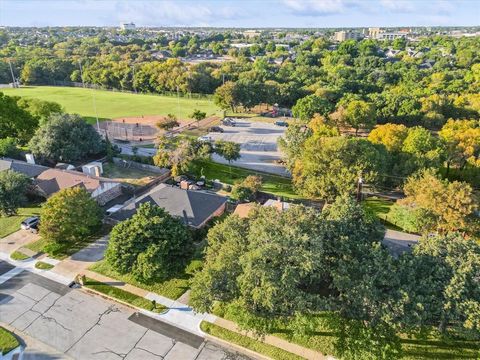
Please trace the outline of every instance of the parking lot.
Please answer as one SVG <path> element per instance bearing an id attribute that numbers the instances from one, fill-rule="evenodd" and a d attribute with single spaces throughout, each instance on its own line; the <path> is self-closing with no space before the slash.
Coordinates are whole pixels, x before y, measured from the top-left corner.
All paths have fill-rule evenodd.
<path id="1" fill-rule="evenodd" d="M 286 128 L 269 123 L 257 122 L 252 122 L 240 120 L 236 120 L 236 127 L 222 125 L 223 133 L 211 132 L 208 135 L 214 140 L 223 140 L 235 142 L 241 144 L 241 159 L 232 162 L 233 165 L 255 170 L 267 172 L 280 175 L 289 175 L 284 166 L 276 162 L 281 159 L 281 154 L 277 145 L 277 139 L 284 134 Z M 217 155 L 213 155 L 213 160 L 220 163 L 229 164 L 226 160 Z"/>
<path id="2" fill-rule="evenodd" d="M 0 285 L 0 321 L 8 324 L 56 350 L 63 358 L 84 359 L 167 359 L 187 360 L 192 359 L 249 359 L 242 355 L 228 351 L 210 342 L 199 336 L 139 313 L 129 308 L 77 289 L 73 289 L 27 271 L 23 271 Z M 9 272 L 13 267 L 0 260 L 0 273 Z M 28 348 L 25 358 L 35 358 L 28 356 Z M 34 354 L 39 355 L 37 349 Z"/>

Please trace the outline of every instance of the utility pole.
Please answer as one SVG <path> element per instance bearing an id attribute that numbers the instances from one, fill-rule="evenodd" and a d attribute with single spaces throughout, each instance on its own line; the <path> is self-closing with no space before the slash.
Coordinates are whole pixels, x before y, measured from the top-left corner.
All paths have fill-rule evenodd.
<path id="1" fill-rule="evenodd" d="M 360 203 L 362 199 L 362 193 L 363 183 L 363 179 L 360 174 L 358 179 L 357 186 L 357 194 L 356 199 L 358 203 Z"/>
<path id="2" fill-rule="evenodd" d="M 79 59 L 78 61 L 80 72 L 82 84 L 82 87 L 85 88 L 84 80 L 83 75 L 83 71 L 82 67 L 81 62 Z"/>
<path id="3" fill-rule="evenodd" d="M 18 87 L 17 86 L 17 85 L 14 75 L 12 65 L 10 60 L 8 60 L 9 65 L 12 78 L 12 83 L 14 88 Z"/>
<path id="4" fill-rule="evenodd" d="M 225 83 L 225 74 L 222 74 L 222 85 L 226 84 Z"/>
<path id="5" fill-rule="evenodd" d="M 135 66 L 133 63 L 132 68 L 133 72 L 132 79 L 132 86 L 134 90 L 135 93 L 137 93 L 137 90 L 136 89 L 134 79 L 135 81 Z"/>

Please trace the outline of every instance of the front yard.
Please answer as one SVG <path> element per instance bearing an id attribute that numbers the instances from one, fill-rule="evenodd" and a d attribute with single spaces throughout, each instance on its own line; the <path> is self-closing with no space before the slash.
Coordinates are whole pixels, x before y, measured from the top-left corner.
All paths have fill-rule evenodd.
<path id="1" fill-rule="evenodd" d="M 127 168 L 111 163 L 107 163 L 103 165 L 104 172 L 103 176 L 117 181 L 126 183 L 137 186 L 142 186 L 147 184 L 159 175 L 145 170 L 140 170 L 132 168 Z"/>
<path id="2" fill-rule="evenodd" d="M 190 284 L 190 280 L 195 271 L 199 270 L 202 266 L 203 261 L 198 253 L 185 268 L 184 270 L 172 276 L 165 281 L 159 282 L 146 283 L 139 281 L 129 274 L 120 274 L 117 272 L 104 260 L 94 264 L 88 269 L 100 274 L 132 285 L 143 289 L 166 297 L 172 299 L 177 299 L 189 289 Z"/>
<path id="3" fill-rule="evenodd" d="M 18 209 L 17 214 L 13 216 L 7 217 L 0 217 L 0 238 L 5 237 L 15 232 L 20 229 L 20 225 L 22 221 L 29 217 L 41 215 L 41 204 L 35 203 Z"/>

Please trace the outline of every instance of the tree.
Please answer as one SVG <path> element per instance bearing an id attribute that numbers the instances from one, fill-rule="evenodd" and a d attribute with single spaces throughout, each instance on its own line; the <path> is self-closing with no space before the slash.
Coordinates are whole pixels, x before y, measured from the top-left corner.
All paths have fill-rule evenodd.
<path id="1" fill-rule="evenodd" d="M 0 157 L 14 157 L 20 152 L 17 148 L 17 143 L 15 139 L 10 137 L 7 137 L 3 139 L 0 139 Z"/>
<path id="2" fill-rule="evenodd" d="M 197 109 L 196 108 L 190 116 L 191 117 L 196 120 L 197 124 L 197 128 L 198 126 L 199 121 L 200 121 L 206 118 L 206 112 L 203 112 Z"/>
<path id="3" fill-rule="evenodd" d="M 239 92 L 236 83 L 230 81 L 226 82 L 215 90 L 214 99 L 214 103 L 224 110 L 230 109 L 233 112 L 235 112 L 237 107 L 240 103 Z"/>
<path id="4" fill-rule="evenodd" d="M 174 128 L 174 127 L 178 127 L 180 125 L 178 121 L 177 120 L 176 116 L 172 114 L 168 114 L 165 120 L 161 121 L 159 121 L 156 125 L 159 129 L 166 130 L 170 130 Z"/>
<path id="5" fill-rule="evenodd" d="M 405 198 L 399 201 L 399 203 L 414 209 L 420 209 L 424 210 L 424 216 L 429 216 L 432 218 L 434 225 L 438 230 L 445 231 L 465 230 L 468 225 L 468 217 L 476 210 L 478 206 L 471 187 L 469 184 L 463 182 L 443 180 L 438 176 L 434 170 L 428 169 L 422 171 L 420 174 L 409 177 L 404 186 Z"/>
<path id="6" fill-rule="evenodd" d="M 332 201 L 340 194 L 353 194 L 356 189 L 360 175 L 366 183 L 374 185 L 379 182 L 379 174 L 384 172 L 387 156 L 385 149 L 379 145 L 375 145 L 364 139 L 339 137 L 329 137 L 319 138 L 311 137 L 305 143 L 303 151 L 296 161 L 292 174 L 295 187 L 304 196 Z"/>
<path id="7" fill-rule="evenodd" d="M 87 123 L 79 115 L 61 114 L 55 114 L 50 117 L 48 121 L 36 131 L 29 143 L 29 148 L 35 156 L 51 162 L 59 162 L 57 161 L 69 162 L 84 159 L 91 155 L 95 155 L 105 151 L 105 145 L 100 136 L 91 125 Z"/>
<path id="8" fill-rule="evenodd" d="M 326 116 L 333 111 L 335 105 L 325 98 L 314 95 L 310 95 L 298 100 L 292 108 L 293 116 L 305 122 L 309 121 L 313 118 L 314 114 L 319 114 L 323 116 Z"/>
<path id="9" fill-rule="evenodd" d="M 188 171 L 195 160 L 209 158 L 211 151 L 211 145 L 209 144 L 186 138 L 176 141 L 176 139 L 169 139 L 163 136 L 158 138 L 158 149 L 156 154 L 153 158 L 153 161 L 156 166 L 163 167 L 167 167 L 171 168 L 173 176 L 178 176 Z"/>
<path id="10" fill-rule="evenodd" d="M 17 211 L 18 207 L 26 203 L 26 194 L 30 181 L 26 176 L 11 170 L 0 171 L 0 215 L 7 216 L 15 215 Z"/>
<path id="11" fill-rule="evenodd" d="M 383 144 L 388 151 L 393 152 L 399 152 L 402 150 L 404 142 L 407 136 L 408 131 L 405 125 L 399 124 L 394 124 L 389 123 L 377 126 L 376 128 L 371 131 L 368 137 L 369 141 L 375 144 Z"/>
<path id="12" fill-rule="evenodd" d="M 418 329 L 434 326 L 444 335 L 449 329 L 454 333 L 469 333 L 472 338 L 478 340 L 480 331 L 480 290 L 478 286 L 478 279 L 480 275 L 480 245 L 473 239 L 467 239 L 456 233 L 445 235 L 424 236 L 413 250 L 413 255 L 404 257 L 401 269 L 405 272 L 400 275 L 404 278 L 402 291 L 409 293 L 410 300 L 403 312 L 409 316 L 401 321 Z"/>
<path id="13" fill-rule="evenodd" d="M 32 136 L 35 130 L 38 125 L 38 121 L 27 111 L 19 107 L 15 97 L 7 96 L 0 92 L 0 138 L 12 137 L 17 139 L 20 144 L 26 143 Z"/>
<path id="14" fill-rule="evenodd" d="M 447 163 L 447 169 L 449 169 L 452 164 L 462 169 L 467 163 L 480 168 L 480 121 L 476 120 L 457 120 L 449 119 L 439 133 L 440 138 L 446 143 Z"/>
<path id="15" fill-rule="evenodd" d="M 259 176 L 249 175 L 242 181 L 234 185 L 232 189 L 231 196 L 233 199 L 241 201 L 250 201 L 254 200 L 256 196 L 262 185 L 262 178 Z"/>
<path id="16" fill-rule="evenodd" d="M 105 255 L 105 260 L 117 271 L 122 274 L 130 273 L 141 281 L 163 280 L 180 269 L 184 267 L 192 252 L 191 233 L 180 219 L 173 217 L 163 209 L 148 202 L 140 205 L 132 217 L 116 225 L 112 230 L 108 246 Z"/>
<path id="17" fill-rule="evenodd" d="M 373 128 L 376 123 L 375 112 L 375 107 L 370 103 L 366 102 L 362 100 L 353 100 L 348 103 L 344 108 L 337 111 L 338 116 L 334 116 L 339 126 L 348 126 L 355 129 L 355 134 L 357 137 L 359 129 L 369 129 Z"/>
<path id="18" fill-rule="evenodd" d="M 28 112 L 37 119 L 40 125 L 44 124 L 52 114 L 60 114 L 64 112 L 62 106 L 55 102 L 46 101 L 33 98 L 26 98 L 21 97 L 17 101 L 18 106 Z"/>
<path id="19" fill-rule="evenodd" d="M 229 162 L 229 164 L 233 161 L 237 160 L 241 157 L 240 152 L 241 147 L 240 144 L 234 142 L 228 141 L 220 140 L 215 143 L 215 152 Z"/>
<path id="20" fill-rule="evenodd" d="M 285 158 L 287 168 L 292 172 L 292 171 L 297 160 L 302 156 L 304 145 L 306 141 L 312 134 L 311 128 L 302 124 L 294 123 L 289 125 L 283 136 L 278 138 L 277 142 L 284 155 L 284 160 Z"/>
<path id="21" fill-rule="evenodd" d="M 102 217 L 102 211 L 97 203 L 86 190 L 80 187 L 73 187 L 60 190 L 49 198 L 43 207 L 40 231 L 42 238 L 54 243 L 65 243 L 81 241 L 95 234 L 101 225 Z"/>

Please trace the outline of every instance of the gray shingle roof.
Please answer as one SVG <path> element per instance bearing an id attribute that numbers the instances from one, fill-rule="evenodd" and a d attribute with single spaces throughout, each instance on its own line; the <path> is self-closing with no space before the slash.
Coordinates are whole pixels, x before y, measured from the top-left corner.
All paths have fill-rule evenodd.
<path id="1" fill-rule="evenodd" d="M 30 164 L 26 162 L 10 159 L 4 158 L 6 159 L 0 159 L 0 171 L 7 170 L 9 169 L 25 175 L 31 178 L 36 177 L 44 171 L 50 168 L 43 166 L 34 164 Z"/>
<path id="2" fill-rule="evenodd" d="M 200 191 L 183 190 L 175 187 L 164 184 L 160 184 L 144 195 L 135 201 L 130 203 L 110 216 L 115 220 L 122 221 L 129 218 L 134 215 L 138 206 L 143 203 L 150 202 L 158 206 L 163 208 L 173 216 L 181 218 L 185 224 L 194 227 L 199 227 L 215 213 L 227 200 L 226 198 L 218 195 Z"/>

